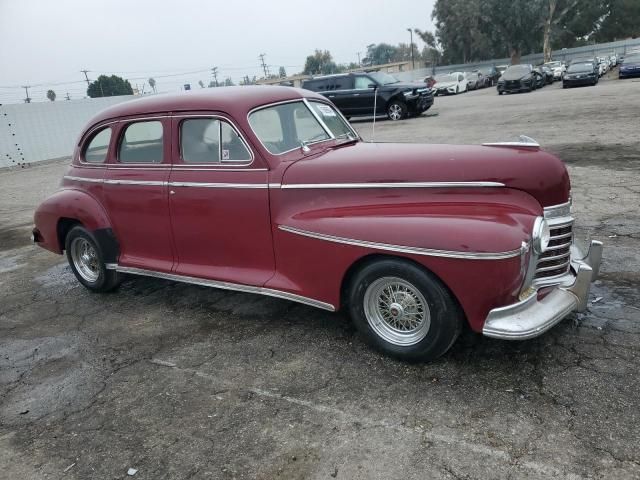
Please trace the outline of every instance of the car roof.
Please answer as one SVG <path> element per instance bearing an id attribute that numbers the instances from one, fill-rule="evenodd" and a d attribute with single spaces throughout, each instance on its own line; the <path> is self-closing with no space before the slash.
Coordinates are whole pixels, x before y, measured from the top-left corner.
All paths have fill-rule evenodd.
<path id="1" fill-rule="evenodd" d="M 282 86 L 265 86 L 246 86 L 207 88 L 172 94 L 158 94 L 120 103 L 105 109 L 92 118 L 89 124 L 94 125 L 105 120 L 131 116 L 183 111 L 224 111 L 233 116 L 245 116 L 251 110 L 260 106 L 283 101 L 310 98 L 326 101 L 324 97 L 308 90 Z"/>

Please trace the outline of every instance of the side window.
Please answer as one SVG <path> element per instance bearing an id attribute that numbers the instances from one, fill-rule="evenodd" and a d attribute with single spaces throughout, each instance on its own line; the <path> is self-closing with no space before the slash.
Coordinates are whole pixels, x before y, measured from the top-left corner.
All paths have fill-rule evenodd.
<path id="1" fill-rule="evenodd" d="M 369 77 L 361 76 L 357 76 L 359 77 L 355 77 L 355 84 L 354 88 L 357 89 L 368 89 L 370 84 L 374 83 L 373 82 Z"/>
<path id="2" fill-rule="evenodd" d="M 85 148 L 82 158 L 84 162 L 93 163 L 102 163 L 106 160 L 111 136 L 111 128 L 108 127 L 101 130 L 92 137 Z"/>
<path id="3" fill-rule="evenodd" d="M 221 147 L 221 158 L 222 162 L 241 163 L 250 163 L 252 159 L 249 151 L 234 129 L 227 122 L 221 122 L 221 136 L 222 140 Z"/>
<path id="4" fill-rule="evenodd" d="M 353 89 L 353 77 L 349 76 L 345 76 L 343 77 L 337 77 L 334 81 L 334 89 L 337 90 L 346 90 Z"/>
<path id="5" fill-rule="evenodd" d="M 215 119 L 186 119 L 181 124 L 181 133 L 180 138 L 182 158 L 185 163 L 220 163 L 220 121 Z"/>
<path id="6" fill-rule="evenodd" d="M 163 159 L 163 127 L 161 121 L 142 121 L 129 124 L 126 128 L 121 139 L 118 158 L 120 163 L 162 163 Z"/>
<path id="7" fill-rule="evenodd" d="M 251 163 L 252 157 L 246 146 L 235 131 L 227 122 L 211 118 L 199 118 L 182 120 L 180 142 L 182 158 L 185 163 Z"/>

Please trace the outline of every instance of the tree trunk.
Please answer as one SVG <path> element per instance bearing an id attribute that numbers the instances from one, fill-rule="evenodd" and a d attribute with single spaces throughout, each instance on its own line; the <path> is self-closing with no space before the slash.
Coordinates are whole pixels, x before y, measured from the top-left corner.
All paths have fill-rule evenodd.
<path id="1" fill-rule="evenodd" d="M 515 65 L 520 64 L 521 54 L 521 49 L 518 47 L 512 47 L 510 50 L 511 65 Z"/>
<path id="2" fill-rule="evenodd" d="M 549 14 L 544 24 L 543 43 L 543 47 L 544 61 L 547 62 L 551 61 L 551 43 L 550 45 L 551 28 L 554 20 L 554 16 L 557 4 L 557 0 L 549 0 Z"/>

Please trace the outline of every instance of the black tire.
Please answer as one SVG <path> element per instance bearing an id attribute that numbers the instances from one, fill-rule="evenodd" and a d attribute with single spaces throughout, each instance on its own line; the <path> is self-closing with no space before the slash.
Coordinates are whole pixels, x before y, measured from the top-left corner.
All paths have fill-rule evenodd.
<path id="1" fill-rule="evenodd" d="M 459 94 L 459 86 L 456 86 L 456 92 L 455 93 L 456 95 Z"/>
<path id="2" fill-rule="evenodd" d="M 407 117 L 408 110 L 406 104 L 402 101 L 398 99 L 392 99 L 387 106 L 387 116 L 390 120 L 395 121 L 403 119 Z"/>
<path id="3" fill-rule="evenodd" d="M 107 269 L 103 260 L 104 256 L 99 244 L 93 235 L 88 230 L 78 224 L 70 230 L 66 236 L 65 241 L 65 248 L 67 259 L 72 270 L 79 282 L 89 290 L 93 292 L 107 292 L 116 288 L 121 283 L 121 276 L 114 270 Z M 93 261 L 86 262 L 92 267 L 86 266 L 92 271 L 83 273 L 80 271 L 83 267 L 76 266 L 85 262 L 79 259 L 77 252 L 83 245 L 88 247 L 89 256 Z M 90 274 L 95 274 L 95 279 L 89 278 Z"/>
<path id="4" fill-rule="evenodd" d="M 369 345 L 391 356 L 410 362 L 426 362 L 437 358 L 442 355 L 453 345 L 463 326 L 464 316 L 457 302 L 442 282 L 433 274 L 410 262 L 397 259 L 386 259 L 369 263 L 354 275 L 349 287 L 348 296 L 350 315 L 356 327 Z M 371 326 L 377 324 L 378 329 L 389 332 L 390 325 L 385 322 L 368 321 L 367 312 L 375 316 L 379 310 L 372 309 L 370 305 L 378 305 L 376 292 L 387 282 L 399 280 L 412 287 L 422 296 L 428 308 L 429 317 L 426 324 L 415 329 L 420 329 L 421 334 L 396 331 L 400 334 L 398 343 L 390 341 Z M 405 293 L 395 292 L 405 296 L 401 302 L 404 308 L 409 308 L 403 301 L 414 298 Z M 403 313 L 397 318 L 402 319 Z"/>

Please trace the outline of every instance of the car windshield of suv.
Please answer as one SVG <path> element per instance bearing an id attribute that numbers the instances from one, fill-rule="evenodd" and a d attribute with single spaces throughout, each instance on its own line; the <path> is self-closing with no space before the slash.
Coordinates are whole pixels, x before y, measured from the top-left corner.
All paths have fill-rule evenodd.
<path id="1" fill-rule="evenodd" d="M 555 62 L 549 62 L 545 64 L 544 65 L 551 69 L 552 69 L 556 68 L 561 67 L 561 62 L 557 61 Z"/>
<path id="2" fill-rule="evenodd" d="M 594 70 L 593 69 L 593 64 L 589 63 L 581 63 L 577 64 L 573 64 L 568 68 L 567 73 L 589 72 Z"/>
<path id="3" fill-rule="evenodd" d="M 324 103 L 313 101 L 306 103 L 302 101 L 296 101 L 283 104 L 265 107 L 255 111 L 249 115 L 249 122 L 255 134 L 270 153 L 276 155 L 288 152 L 306 145 L 339 138 L 354 139 L 359 138 L 333 107 Z"/>
<path id="4" fill-rule="evenodd" d="M 636 63 L 640 63 L 640 54 L 636 55 L 630 55 L 624 58 L 623 63 L 624 64 Z"/>
<path id="5" fill-rule="evenodd" d="M 457 77 L 453 75 L 445 74 L 441 75 L 437 75 L 434 79 L 438 82 L 455 82 L 457 81 Z"/>
<path id="6" fill-rule="evenodd" d="M 390 84 L 399 83 L 399 80 L 392 76 L 385 73 L 379 72 L 368 73 L 368 75 L 375 80 L 378 84 L 382 85 L 386 85 Z"/>

